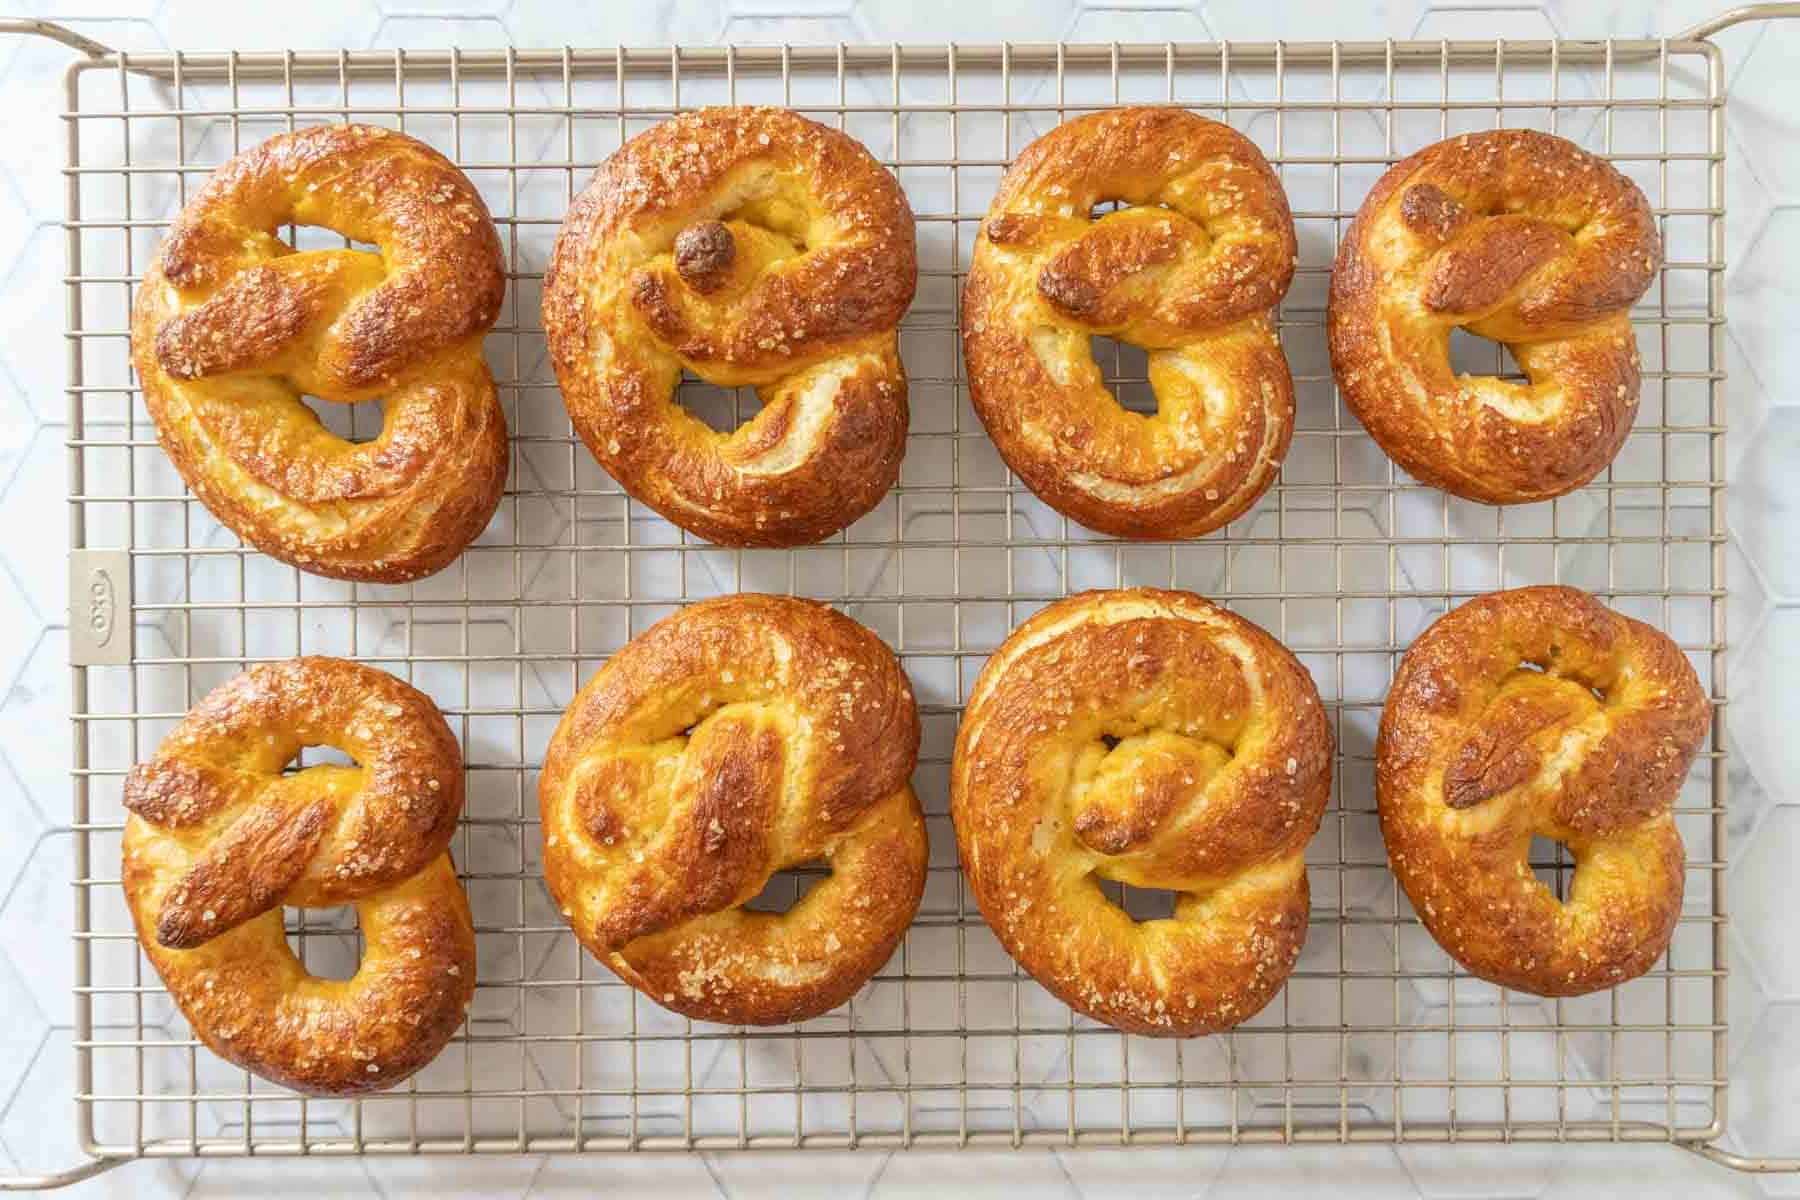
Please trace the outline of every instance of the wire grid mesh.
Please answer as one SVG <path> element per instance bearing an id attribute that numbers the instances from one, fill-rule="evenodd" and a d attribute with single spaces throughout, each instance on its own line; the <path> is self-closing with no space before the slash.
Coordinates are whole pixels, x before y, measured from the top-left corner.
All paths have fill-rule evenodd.
<path id="1" fill-rule="evenodd" d="M 1718 701 L 1723 699 L 1722 94 L 1718 56 L 1706 43 L 1464 43 L 121 56 L 79 64 L 68 75 L 72 544 L 129 548 L 136 651 L 130 666 L 74 668 L 78 1108 L 85 1144 L 101 1155 L 507 1151 L 1123 1141 L 1710 1139 L 1724 1123 L 1723 771 L 1716 728 L 1678 806 L 1689 855 L 1686 906 L 1667 959 L 1645 977 L 1599 996 L 1547 1002 L 1462 975 L 1417 923 L 1388 871 L 1375 815 L 1371 746 L 1397 656 L 1431 619 L 1468 595 L 1529 582 L 1571 582 L 1671 632 Z M 189 495 L 157 446 L 129 369 L 129 295 L 171 218 L 216 165 L 263 136 L 341 118 L 400 126 L 456 158 L 483 192 L 501 231 L 512 287 L 487 349 L 513 429 L 511 481 L 493 524 L 457 564 L 405 588 L 311 578 L 246 549 Z M 1310 850 L 1312 929 L 1293 979 L 1269 1008 L 1228 1035 L 1183 1041 L 1132 1038 L 1074 1015 L 1016 969 L 984 925 L 960 878 L 947 810 L 948 757 L 962 702 L 987 653 L 1029 612 L 1079 587 L 1182 586 L 1219 599 L 1279 635 L 1310 667 L 1336 724 L 1338 756 L 1333 803 Z M 611 651 L 686 600 L 740 590 L 792 591 L 835 603 L 885 637 L 914 679 L 926 731 L 916 782 L 929 819 L 932 870 L 920 915 L 893 961 L 845 1008 L 793 1028 L 739 1030 L 676 1018 L 621 985 L 582 952 L 542 889 L 535 798 L 537 765 L 561 709 Z M 622 140 L 685 107 L 721 102 L 786 104 L 847 130 L 897 173 L 919 219 L 920 290 L 901 331 L 914 415 L 902 481 L 875 511 L 823 545 L 790 551 L 723 550 L 690 538 L 626 498 L 571 435 L 538 320 L 541 274 L 567 202 Z M 306 652 L 350 655 L 404 676 L 433 695 L 460 736 L 468 766 L 468 807 L 453 849 L 476 915 L 479 987 L 464 1030 L 432 1065 L 394 1092 L 355 1101 L 303 1099 L 226 1065 L 196 1043 L 136 947 L 118 881 L 121 777 L 201 694 L 251 661 Z M 969 406 L 957 348 L 957 295 L 979 221 L 1003 169 L 1023 145 L 1069 115 L 1121 102 L 1177 103 L 1234 124 L 1259 144 L 1285 179 L 1299 231 L 1300 263 L 1279 323 L 1298 393 L 1298 428 L 1278 486 L 1229 529 L 1193 542 L 1129 545 L 1091 535 L 1044 507 L 1006 472 Z M 1635 315 L 1646 375 L 1637 429 L 1601 480 L 1553 503 L 1497 510 L 1449 498 L 1401 476 L 1336 399 L 1321 328 L 1329 267 L 1348 218 L 1388 164 L 1437 138 L 1495 125 L 1547 128 L 1609 157 L 1650 196 L 1666 241 L 1666 265 Z M 315 973 L 347 976 L 360 950 L 352 913 L 289 910 L 290 939 Z M 1151 405 L 1140 351 L 1095 343 L 1098 359 L 1128 406 Z M 740 420 L 755 401 L 688 379 L 681 398 L 715 425 Z M 355 439 L 374 434 L 370 406 L 318 406 L 330 427 Z M 1509 372 L 1501 348 L 1459 337 L 1454 352 L 1469 369 Z M 1532 866 L 1560 894 L 1572 871 L 1563 848 L 1542 843 Z M 1165 896 L 1118 893 L 1139 915 L 1167 913 Z M 799 894 L 804 873 L 778 878 L 764 902 Z M 296 230 L 298 245 L 343 244 L 327 230 Z"/>

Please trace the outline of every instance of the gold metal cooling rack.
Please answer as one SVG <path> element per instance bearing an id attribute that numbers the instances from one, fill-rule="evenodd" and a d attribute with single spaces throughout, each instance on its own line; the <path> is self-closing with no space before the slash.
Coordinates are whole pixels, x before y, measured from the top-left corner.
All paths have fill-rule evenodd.
<path id="1" fill-rule="evenodd" d="M 1750 16 L 1795 15 L 1792 3 L 1739 11 L 1667 41 L 1273 43 L 122 54 L 40 21 L 0 25 L 62 40 L 79 53 L 66 77 L 70 524 L 79 626 L 104 575 L 116 610 L 109 641 L 77 631 L 73 671 L 76 1115 L 91 1162 L 7 1186 L 56 1185 L 140 1156 L 539 1152 L 942 1145 L 1612 1140 L 1676 1142 L 1747 1169 L 1800 1169 L 1800 1163 L 1745 1160 L 1713 1146 L 1726 1121 L 1725 778 L 1721 714 L 1678 808 L 1688 854 L 1687 905 L 1666 962 L 1614 992 L 1566 1001 L 1510 993 L 1461 974 L 1416 922 L 1387 868 L 1373 803 L 1373 732 L 1398 653 L 1449 603 L 1503 586 L 1560 580 L 1670 631 L 1724 701 L 1724 71 L 1710 34 Z M 309 577 L 245 548 L 189 495 L 157 446 L 129 365 L 129 297 L 169 221 L 214 168 L 244 146 L 294 126 L 351 119 L 403 127 L 461 163 L 495 214 L 511 273 L 508 306 L 486 345 L 514 433 L 510 485 L 494 523 L 457 564 L 410 587 L 352 585 Z M 960 878 L 947 810 L 948 756 L 963 700 L 986 655 L 1030 611 L 1083 586 L 1188 587 L 1268 627 L 1308 663 L 1333 714 L 1339 750 L 1333 804 L 1308 854 L 1314 899 L 1310 937 L 1290 984 L 1268 1009 L 1230 1034 L 1184 1042 L 1135 1038 L 1075 1016 L 1018 971 L 983 924 Z M 537 765 L 562 707 L 612 650 L 686 600 L 741 590 L 791 591 L 831 602 L 880 632 L 905 663 L 922 703 L 926 739 L 916 782 L 929 817 L 933 865 L 921 915 L 893 960 L 847 1007 L 796 1027 L 754 1031 L 687 1021 L 648 1003 L 584 955 L 543 891 L 535 799 Z M 725 102 L 785 104 L 854 134 L 897 174 L 919 219 L 920 289 L 901 331 L 914 415 L 902 481 L 878 509 L 823 545 L 786 551 L 725 550 L 690 538 L 623 495 L 571 434 L 538 323 L 542 270 L 568 202 L 622 140 L 684 108 Z M 192 702 L 250 661 L 303 653 L 350 655 L 409 678 L 445 709 L 468 758 L 469 804 L 453 849 L 476 913 L 480 984 L 464 1030 L 436 1062 L 396 1091 L 353 1101 L 305 1099 L 223 1064 L 195 1041 L 139 952 L 118 884 L 121 779 Z M 1178 544 L 1116 543 L 1069 524 L 1009 477 L 969 406 L 957 347 L 958 293 L 977 227 L 1001 172 L 1022 146 L 1069 115 L 1124 102 L 1178 104 L 1231 123 L 1256 141 L 1283 177 L 1300 234 L 1300 262 L 1279 322 L 1298 388 L 1299 425 L 1278 486 L 1226 531 Z M 1634 315 L 1646 379 L 1636 430 L 1604 477 L 1554 502 L 1500 510 L 1454 500 L 1400 475 L 1338 401 L 1327 361 L 1322 312 L 1337 240 L 1375 179 L 1403 154 L 1457 132 L 1499 126 L 1547 128 L 1607 157 L 1645 189 L 1665 239 L 1666 265 Z M 348 912 L 289 910 L 291 939 L 311 971 L 347 976 L 360 947 Z M 1142 352 L 1095 344 L 1127 406 L 1147 400 Z M 723 428 L 755 401 L 688 380 L 682 401 Z M 333 407 L 326 423 L 350 438 L 373 435 L 369 406 Z M 1547 842 L 1533 864 L 1551 887 L 1566 888 L 1572 862 Z M 1456 343 L 1464 367 L 1506 372 L 1498 346 Z M 797 872 L 763 898 L 778 908 L 806 884 Z M 343 244 L 303 228 L 299 245 Z M 1155 895 L 1120 898 L 1153 914 Z"/>

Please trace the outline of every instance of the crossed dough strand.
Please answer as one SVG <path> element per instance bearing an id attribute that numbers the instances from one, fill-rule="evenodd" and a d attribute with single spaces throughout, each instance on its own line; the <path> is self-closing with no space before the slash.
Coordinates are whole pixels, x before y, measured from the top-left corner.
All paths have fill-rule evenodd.
<path id="1" fill-rule="evenodd" d="M 1229 1028 L 1256 1014 L 1284 984 L 1306 938 L 1309 894 L 1303 854 L 1328 802 L 1333 751 L 1330 725 L 1309 673 L 1292 654 L 1256 625 L 1191 593 L 1143 589 L 1083 593 L 1055 603 L 1014 630 L 985 666 L 972 693 L 952 757 L 951 807 L 967 881 L 1001 943 L 1040 983 L 1077 1011 L 1131 1033 L 1190 1037 Z M 1136 922 L 1101 891 L 1101 880 L 1179 892 L 1172 918 Z"/>
<path id="2" fill-rule="evenodd" d="M 463 773 L 457 742 L 430 698 L 387 673 L 339 658 L 310 657 L 256 665 L 210 692 L 127 778 L 122 881 L 141 945 L 198 1038 L 221 1057 L 268 1079 L 312 1094 L 349 1095 L 392 1086 L 430 1062 L 459 1027 L 475 986 L 475 940 L 467 899 L 446 851 L 463 803 Z M 282 906 L 324 907 L 354 903 L 366 946 L 356 974 L 346 981 L 311 976 L 286 943 Z M 284 766 L 309 745 L 329 745 L 352 757 L 354 766 L 317 765 L 284 775 Z"/>
<path id="3" fill-rule="evenodd" d="M 917 276 L 913 216 L 895 179 L 853 138 L 781 108 L 737 107 L 688 112 L 634 137 L 609 158 L 566 216 L 545 281 L 543 320 L 570 419 L 593 455 L 629 494 L 688 531 L 725 546 L 791 546 L 819 541 L 870 511 L 898 478 L 908 426 L 907 385 L 898 350 L 897 324 L 912 299 Z M 683 369 L 722 388 L 754 387 L 763 407 L 730 434 L 713 431 L 675 400 Z"/>
<path id="4" fill-rule="evenodd" d="M 1577 995 L 1618 985 L 1647 971 L 1667 948 L 1683 902 L 1684 851 L 1672 807 L 1710 723 L 1710 705 L 1687 656 L 1662 632 L 1612 611 L 1573 587 L 1539 586 L 1488 594 L 1445 614 L 1418 637 L 1404 656 L 1383 712 L 1376 752 L 1378 808 L 1391 866 L 1426 927 L 1450 955 L 1479 977 L 1540 996 Z M 1534 834 L 1565 843 L 1576 863 L 1568 895 L 1559 898 L 1532 872 L 1527 859 Z"/>
<path id="5" fill-rule="evenodd" d="M 693 604 L 653 626 L 613 656 L 572 702 L 551 741 L 539 786 L 546 883 L 581 942 L 621 978 L 667 1008 L 697 1019 L 758 1026 L 803 1020 L 842 1004 L 887 960 L 918 908 L 926 877 L 927 843 L 923 819 L 910 783 L 921 730 L 911 688 L 892 653 L 873 632 L 820 603 L 780 596 L 740 594 Z M 830 869 L 790 911 L 778 914 L 745 910 L 775 872 L 820 860 Z"/>
<path id="6" fill-rule="evenodd" d="M 506 288 L 497 235 L 481 197 L 461 170 L 429 146 L 396 131 L 363 125 L 316 126 L 274 137 L 226 162 L 182 211 L 137 292 L 132 319 L 133 359 L 160 442 L 187 484 L 220 521 L 265 553 L 318 575 L 395 584 L 427 575 L 448 564 L 479 534 L 498 505 L 507 472 L 508 430 L 480 345 L 499 313 Z M 300 398 L 303 392 L 334 404 L 382 399 L 383 428 L 374 440 L 358 445 L 331 434 Z M 380 248 L 296 251 L 275 235 L 286 223 L 324 227 Z"/>
<path id="7" fill-rule="evenodd" d="M 1612 461 L 1630 431 L 1639 398 L 1640 366 L 1628 311 L 1650 286 L 1662 254 L 1654 217 L 1642 190 L 1608 163 L 1559 137 L 1528 129 L 1462 135 L 1427 147 L 1388 170 L 1364 202 L 1342 243 L 1332 277 L 1327 324 L 1333 368 L 1346 403 L 1390 457 L 1417 480 L 1469 499 L 1495 504 L 1527 503 L 1559 496 L 1586 484 Z M 1449 362 L 1450 333 L 1459 326 L 1507 345 L 1526 377 L 1525 383 L 1456 373 Z"/>
<path id="8" fill-rule="evenodd" d="M 1293 382 L 1275 332 L 1274 310 L 1289 286 L 1297 256 L 1293 223 L 1280 182 L 1252 141 L 1226 126 L 1175 108 L 1118 108 L 1069 121 L 1030 144 L 1003 177 L 977 241 L 963 300 L 962 337 L 973 406 L 1007 465 L 1050 506 L 1095 531 L 1132 538 L 1187 538 L 1219 528 L 1247 510 L 1275 480 L 1289 444 L 1294 420 Z M 1092 335 L 1107 335 L 1145 348 L 1158 409 L 1148 416 L 1124 409 L 1106 386 L 1089 348 Z M 1096 217 L 1096 207 L 1111 200 L 1130 206 Z"/>

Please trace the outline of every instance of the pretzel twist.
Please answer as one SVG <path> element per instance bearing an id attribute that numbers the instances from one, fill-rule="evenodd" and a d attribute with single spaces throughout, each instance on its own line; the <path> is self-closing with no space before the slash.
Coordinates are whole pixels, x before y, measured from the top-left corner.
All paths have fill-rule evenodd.
<path id="1" fill-rule="evenodd" d="M 1125 107 L 1072 120 L 1031 143 L 1006 173 L 982 226 L 964 295 L 962 329 L 972 402 L 1007 465 L 1046 503 L 1092 529 L 1129 538 L 1191 537 L 1220 527 L 1248 509 L 1276 477 L 1291 438 L 1294 410 L 1291 380 L 1272 317 L 1291 280 L 1297 251 L 1293 222 L 1279 181 L 1253 143 L 1228 127 L 1181 110 Z M 1159 408 L 1149 416 L 1125 410 L 1108 390 L 1088 348 L 1091 335 L 1107 335 L 1145 348 Z M 1094 218 L 1095 207 L 1111 200 L 1132 206 Z"/>
<path id="2" fill-rule="evenodd" d="M 908 783 L 921 734 L 912 692 L 893 655 L 872 632 L 821 604 L 786 597 L 737 595 L 691 605 L 636 637 L 607 663 L 570 705 L 550 745 L 540 783 L 546 883 L 582 942 L 628 983 L 677 1013 L 718 1022 L 765 1025 L 803 1020 L 845 1002 L 888 958 L 917 908 L 925 881 L 927 842 L 919 805 Z M 830 871 L 786 914 L 744 910 L 775 872 L 822 860 Z"/>
<path id="3" fill-rule="evenodd" d="M 1572 588 L 1545 586 L 1499 592 L 1471 601 L 1440 618 L 1407 650 L 1385 707 L 1377 747 L 1378 805 L 1390 863 L 1427 928 L 1450 955 L 1481 978 L 1541 996 L 1576 995 L 1615 985 L 1645 972 L 1666 950 L 1682 906 L 1684 850 L 1671 808 L 1709 725 L 1709 706 L 1691 664 L 1668 637 Z M 1569 894 L 1559 900 L 1527 865 L 1532 836 L 1555 838 L 1572 852 L 1576 865 Z"/>
<path id="4" fill-rule="evenodd" d="M 1332 279 L 1328 324 L 1333 367 L 1345 401 L 1388 455 L 1421 482 L 1471 499 L 1500 505 L 1560 496 L 1585 484 L 1609 464 L 1628 435 L 1638 402 L 1641 371 L 1628 309 L 1645 293 L 1659 265 L 1660 245 L 1651 208 L 1639 188 L 1607 162 L 1558 137 L 1526 129 L 1463 135 L 1428 147 L 1391 168 L 1366 199 L 1340 248 Z M 1449 359 L 1450 333 L 1459 326 L 1507 345 L 1527 381 L 1455 374 Z"/>
<path id="5" fill-rule="evenodd" d="M 975 685 L 957 741 L 952 768 L 952 811 L 967 880 L 1001 943 L 1039 982 L 1077 1010 L 1117 1028 L 1139 1034 L 1189 1036 L 1225 1029 L 1252 1016 L 1280 989 L 1298 956 L 1307 929 L 1309 894 L 1303 849 L 1320 822 L 1330 789 L 1333 738 L 1314 684 L 1297 659 L 1259 627 L 1191 593 L 1134 589 L 1083 593 L 1052 605 L 1017 628 L 989 661 Z M 1137 922 L 1103 893 L 1101 880 L 1178 892 L 1173 918 Z"/>
<path id="6" fill-rule="evenodd" d="M 446 566 L 480 532 L 498 504 L 507 469 L 507 431 L 480 341 L 499 315 L 505 285 L 498 240 L 484 203 L 461 170 L 421 142 L 389 129 L 346 125 L 314 127 L 274 137 L 226 162 L 180 214 L 137 293 L 131 327 L 134 361 L 160 441 L 188 485 L 221 522 L 269 555 L 330 578 L 400 583 Z M 358 445 L 331 434 L 301 399 L 303 393 L 337 404 L 382 398 L 383 422 L 379 437 Z M 286 223 L 325 227 L 380 249 L 296 251 L 275 234 Z"/>
<path id="7" fill-rule="evenodd" d="M 459 1025 L 474 988 L 475 950 L 471 913 L 447 851 L 463 802 L 462 768 L 456 741 L 430 698 L 384 672 L 336 658 L 307 657 L 253 667 L 216 688 L 187 714 L 148 761 L 133 767 L 124 790 L 123 884 L 142 946 L 199 1039 L 222 1057 L 271 1080 L 316 1094 L 349 1094 L 392 1086 L 432 1060 Z M 323 907 L 354 903 L 366 947 L 354 978 L 332 981 L 309 975 L 287 944 L 281 906 Z M 308 745 L 330 745 L 353 758 L 355 766 L 317 765 L 285 775 L 284 766 Z"/>
<path id="8" fill-rule="evenodd" d="M 897 479 L 909 417 L 896 326 L 914 294 L 916 268 L 912 214 L 895 179 L 852 138 L 780 108 L 711 108 L 681 115 L 630 140 L 607 161 L 567 215 L 545 280 L 544 323 L 570 418 L 592 453 L 627 492 L 688 531 L 725 545 L 786 546 L 818 541 L 870 511 Z M 721 387 L 754 386 L 763 406 L 755 417 L 727 435 L 713 431 L 674 400 L 683 369 Z"/>

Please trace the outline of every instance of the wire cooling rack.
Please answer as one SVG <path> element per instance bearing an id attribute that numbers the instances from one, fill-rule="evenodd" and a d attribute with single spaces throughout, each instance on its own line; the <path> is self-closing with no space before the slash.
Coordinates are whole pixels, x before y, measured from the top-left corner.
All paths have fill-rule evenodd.
<path id="1" fill-rule="evenodd" d="M 1723 81 L 1713 30 L 1670 41 L 1358 43 L 124 55 L 53 29 L 84 54 L 67 74 L 69 457 L 77 665 L 73 668 L 77 1115 L 91 1162 L 49 1183 L 139 1156 L 1205 1142 L 1657 1140 L 1709 1151 L 1725 1122 L 1726 972 L 1724 877 Z M 129 297 L 170 220 L 212 169 L 243 147 L 295 126 L 350 119 L 401 127 L 457 159 L 486 197 L 502 236 L 512 287 L 487 349 L 513 431 L 511 481 L 491 528 L 449 569 L 408 587 L 353 585 L 312 578 L 246 549 L 189 495 L 157 445 L 129 367 Z M 1230 1034 L 1181 1042 L 1130 1037 L 1076 1016 L 1018 971 L 984 925 L 960 878 L 947 807 L 948 758 L 962 703 L 986 655 L 1034 609 L 1080 587 L 1181 586 L 1218 599 L 1279 635 L 1310 667 L 1335 723 L 1338 751 L 1333 802 L 1310 851 L 1311 931 L 1293 979 L 1268 1009 Z M 893 961 L 845 1008 L 795 1027 L 747 1031 L 676 1018 L 622 985 L 583 953 L 543 890 L 535 810 L 536 768 L 561 709 L 610 652 L 685 600 L 741 590 L 793 592 L 832 602 L 883 635 L 915 681 L 926 731 L 916 782 L 929 818 L 933 863 L 921 913 Z M 847 130 L 896 172 L 917 214 L 921 280 L 901 333 L 913 415 L 902 481 L 875 511 L 823 545 L 788 551 L 722 550 L 689 537 L 624 496 L 570 433 L 538 322 L 543 267 L 568 202 L 622 140 L 691 105 L 781 103 Z M 137 948 L 118 882 L 121 779 L 196 699 L 251 661 L 300 653 L 345 654 L 396 672 L 432 694 L 460 736 L 468 764 L 468 809 L 453 847 L 476 917 L 480 978 L 465 1028 L 433 1064 L 395 1091 L 355 1101 L 304 1099 L 223 1063 L 195 1041 Z M 1231 123 L 1257 142 L 1283 177 L 1299 230 L 1300 262 L 1279 323 L 1298 394 L 1298 428 L 1278 486 L 1228 529 L 1192 542 L 1129 545 L 1089 534 L 1042 505 L 1007 473 L 969 406 L 957 348 L 958 293 L 978 225 L 1001 172 L 1023 145 L 1072 114 L 1127 102 L 1178 104 Z M 1445 608 L 1488 589 L 1548 581 L 1579 585 L 1670 632 L 1690 655 L 1720 713 L 1678 805 L 1688 856 L 1686 905 L 1667 958 L 1645 977 L 1595 997 L 1545 1001 L 1463 975 L 1419 926 L 1387 868 L 1374 807 L 1372 745 L 1397 656 Z M 1665 240 L 1666 262 L 1634 316 L 1646 371 L 1638 424 L 1612 467 L 1589 487 L 1551 503 L 1494 510 L 1418 486 L 1394 469 L 1336 398 L 1321 325 L 1335 244 L 1375 179 L 1400 156 L 1446 135 L 1496 126 L 1547 128 L 1608 157 L 1646 190 Z M 360 946 L 348 911 L 288 911 L 291 940 L 315 973 L 349 975 Z M 1095 352 L 1126 405 L 1149 404 L 1142 352 L 1096 340 Z M 755 400 L 686 380 L 683 402 L 724 428 Z M 328 426 L 352 438 L 373 436 L 379 417 L 366 406 L 320 406 Z M 1454 354 L 1468 370 L 1510 372 L 1498 346 L 1458 336 Z M 1543 842 L 1532 865 L 1553 889 L 1568 887 L 1570 858 Z M 760 903 L 781 908 L 807 881 L 781 876 Z M 1164 896 L 1118 894 L 1135 913 L 1167 912 Z M 343 244 L 327 231 L 301 229 L 299 245 Z"/>

